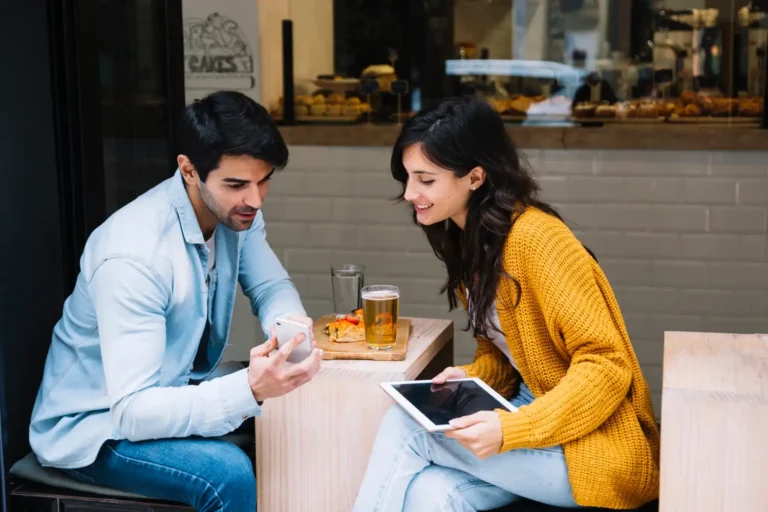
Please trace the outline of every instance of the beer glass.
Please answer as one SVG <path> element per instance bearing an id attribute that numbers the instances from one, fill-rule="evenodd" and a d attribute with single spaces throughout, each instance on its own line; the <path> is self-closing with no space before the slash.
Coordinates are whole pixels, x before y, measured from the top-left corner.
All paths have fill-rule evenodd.
<path id="1" fill-rule="evenodd" d="M 366 342 L 369 348 L 376 350 L 391 350 L 396 342 L 400 293 L 398 287 L 385 285 L 364 286 L 361 292 L 363 306 L 366 337 Z"/>
<path id="2" fill-rule="evenodd" d="M 360 265 L 349 264 L 345 264 L 331 267 L 331 275 L 333 298 L 334 313 L 341 314 L 347 314 L 361 307 L 361 300 L 360 296 L 364 281 L 364 267 Z"/>

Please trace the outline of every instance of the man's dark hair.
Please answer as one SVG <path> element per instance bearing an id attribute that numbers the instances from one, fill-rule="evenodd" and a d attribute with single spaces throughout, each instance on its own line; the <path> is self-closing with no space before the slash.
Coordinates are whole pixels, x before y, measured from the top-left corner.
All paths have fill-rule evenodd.
<path id="1" fill-rule="evenodd" d="M 288 149 L 274 122 L 264 107 L 242 93 L 231 91 L 218 91 L 191 103 L 184 109 L 179 128 L 179 153 L 186 155 L 194 166 L 201 180 L 205 182 L 209 173 L 217 168 L 223 155 L 238 156 L 245 155 L 262 160 L 279 169 L 286 165 L 288 158 Z"/>

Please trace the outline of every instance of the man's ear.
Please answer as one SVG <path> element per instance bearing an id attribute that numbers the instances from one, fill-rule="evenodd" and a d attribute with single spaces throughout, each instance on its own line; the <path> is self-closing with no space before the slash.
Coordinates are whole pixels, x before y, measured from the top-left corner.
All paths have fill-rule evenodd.
<path id="1" fill-rule="evenodd" d="M 186 155 L 180 154 L 177 158 L 178 167 L 186 184 L 193 186 L 196 186 L 199 178 L 194 166 Z"/>

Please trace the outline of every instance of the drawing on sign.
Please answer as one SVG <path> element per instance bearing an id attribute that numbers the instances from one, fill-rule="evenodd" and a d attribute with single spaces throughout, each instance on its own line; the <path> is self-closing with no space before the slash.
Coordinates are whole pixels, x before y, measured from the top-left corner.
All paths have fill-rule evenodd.
<path id="1" fill-rule="evenodd" d="M 204 19 L 196 18 L 185 18 L 183 25 L 184 63 L 186 88 L 214 88 L 247 89 L 253 88 L 255 81 L 253 74 L 254 68 L 252 53 L 241 30 L 236 22 L 215 11 Z"/>

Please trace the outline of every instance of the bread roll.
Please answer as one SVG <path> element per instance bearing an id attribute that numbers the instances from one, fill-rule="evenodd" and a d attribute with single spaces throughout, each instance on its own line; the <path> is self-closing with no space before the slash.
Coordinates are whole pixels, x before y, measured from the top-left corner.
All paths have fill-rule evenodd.
<path id="1" fill-rule="evenodd" d="M 595 113 L 595 117 L 604 119 L 611 118 L 616 118 L 616 110 L 614 106 L 610 105 L 601 105 L 596 108 Z"/>
<path id="2" fill-rule="evenodd" d="M 655 118 L 659 117 L 659 109 L 655 104 L 651 103 L 643 103 L 638 106 L 637 111 L 637 117 L 642 118 Z"/>
<path id="3" fill-rule="evenodd" d="M 582 102 L 577 104 L 574 108 L 574 116 L 578 118 L 590 118 L 594 117 L 596 110 L 596 105 L 586 102 Z"/>
<path id="4" fill-rule="evenodd" d="M 294 104 L 297 105 L 309 106 L 309 105 L 313 104 L 313 99 L 311 96 L 301 95 L 300 96 L 296 96 L 294 100 Z"/>

